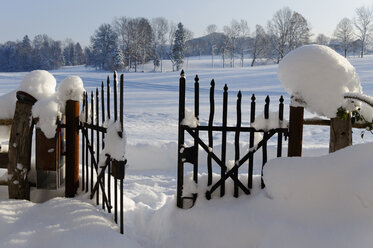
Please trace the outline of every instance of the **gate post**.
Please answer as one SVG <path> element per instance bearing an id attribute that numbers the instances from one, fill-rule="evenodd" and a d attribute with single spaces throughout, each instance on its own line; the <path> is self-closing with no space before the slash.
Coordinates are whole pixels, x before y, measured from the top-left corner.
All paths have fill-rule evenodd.
<path id="1" fill-rule="evenodd" d="M 303 125 L 304 107 L 296 106 L 298 107 L 292 106 L 290 106 L 289 128 L 289 132 L 288 151 L 288 157 L 298 156 L 302 156 L 302 145 L 303 129 Z"/>
<path id="2" fill-rule="evenodd" d="M 331 153 L 348 146 L 352 146 L 352 127 L 351 116 L 349 113 L 348 116 L 346 120 L 343 120 L 337 117 L 335 118 L 331 118 L 330 125 L 330 136 L 329 153 Z"/>
<path id="3" fill-rule="evenodd" d="M 65 197 L 74 197 L 76 193 L 79 186 L 79 101 L 68 100 L 66 103 L 66 149 L 66 164 L 65 187 Z"/>
<path id="4" fill-rule="evenodd" d="M 8 174 L 10 177 L 8 180 L 8 193 L 10 199 L 23 199 L 30 200 L 30 188 L 27 175 L 30 169 L 31 159 L 31 151 L 33 128 L 34 124 L 32 120 L 32 106 L 37 100 L 26 92 L 18 91 L 17 94 L 17 99 L 9 143 L 9 153 Z"/>

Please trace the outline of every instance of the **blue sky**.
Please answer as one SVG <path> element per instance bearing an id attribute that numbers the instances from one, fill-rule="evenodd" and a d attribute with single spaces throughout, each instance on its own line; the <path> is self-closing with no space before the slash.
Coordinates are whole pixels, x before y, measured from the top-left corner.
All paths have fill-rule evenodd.
<path id="1" fill-rule="evenodd" d="M 266 25 L 276 11 L 286 6 L 302 14 L 311 24 L 313 34 L 323 33 L 331 36 L 338 22 L 345 17 L 352 18 L 356 8 L 364 5 L 371 6 L 373 2 L 366 0 L 278 0 L 191 0 L 184 1 L 172 0 L 159 0 L 155 1 L 147 0 L 0 0 L 0 43 L 10 40 L 20 39 L 27 34 L 32 38 L 37 34 L 46 34 L 56 40 L 63 40 L 68 37 L 84 45 L 89 45 L 89 38 L 102 23 L 111 23 L 115 17 L 125 16 L 132 17 L 143 17 L 150 18 L 162 16 L 177 23 L 181 22 L 194 33 L 195 37 L 203 35 L 207 26 L 215 23 L 221 31 L 224 25 L 228 25 L 232 19 L 246 19 L 252 32 L 256 24 Z"/>

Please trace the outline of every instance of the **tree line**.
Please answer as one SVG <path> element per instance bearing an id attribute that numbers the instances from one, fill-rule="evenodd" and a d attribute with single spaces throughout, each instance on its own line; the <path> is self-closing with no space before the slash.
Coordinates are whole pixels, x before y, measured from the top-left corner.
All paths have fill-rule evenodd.
<path id="1" fill-rule="evenodd" d="M 265 27 L 257 24 L 252 33 L 246 20 L 233 20 L 220 31 L 215 24 L 208 25 L 205 32 L 205 36 L 193 39 L 193 33 L 181 23 L 177 24 L 162 17 L 152 19 L 123 17 L 115 18 L 111 24 L 101 24 L 90 38 L 90 45 L 83 49 L 79 43 L 75 43 L 71 40 L 62 41 L 54 41 L 46 35 L 36 35 L 32 42 L 27 35 L 20 41 L 0 44 L 0 71 L 17 71 L 39 69 L 55 69 L 65 65 L 76 65 L 85 64 L 99 69 L 136 71 L 140 70 L 139 66 L 151 61 L 154 67 L 154 71 L 163 71 L 163 60 L 172 61 L 172 70 L 179 70 L 188 56 L 211 55 L 211 64 L 213 68 L 216 63 L 216 55 L 222 59 L 223 67 L 227 66 L 234 67 L 238 60 L 240 65 L 244 67 L 244 58 L 251 58 L 250 66 L 254 66 L 260 59 L 271 60 L 277 64 L 289 51 L 306 44 L 315 43 L 329 46 L 346 56 L 352 53 L 362 56 L 367 52 L 367 48 L 371 41 L 373 14 L 373 8 L 363 6 L 355 10 L 355 15 L 354 19 L 343 18 L 337 25 L 332 37 L 320 34 L 312 41 L 311 25 L 303 15 L 286 7 L 276 11 Z"/>
<path id="2" fill-rule="evenodd" d="M 85 52 L 79 43 L 75 43 L 71 40 L 67 40 L 64 42 L 56 41 L 44 34 L 42 35 L 36 35 L 32 41 L 27 35 L 23 37 L 22 41 L 9 41 L 4 44 L 0 44 L 0 71 L 28 71 L 38 69 L 43 69 L 47 70 L 56 69 L 66 65 L 81 65 L 86 63 Z"/>

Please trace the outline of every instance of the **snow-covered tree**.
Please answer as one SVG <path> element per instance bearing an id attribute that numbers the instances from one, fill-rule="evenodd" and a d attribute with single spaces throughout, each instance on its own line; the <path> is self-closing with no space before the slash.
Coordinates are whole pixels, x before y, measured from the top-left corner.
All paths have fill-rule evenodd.
<path id="1" fill-rule="evenodd" d="M 162 66 L 163 57 L 165 53 L 166 39 L 166 35 L 169 29 L 168 21 L 163 17 L 158 17 L 153 19 L 152 20 L 152 27 L 153 33 L 154 39 L 153 37 L 154 51 L 154 68 L 160 66 L 161 73 L 163 70 L 163 64 Z"/>
<path id="2" fill-rule="evenodd" d="M 216 47 L 216 43 L 214 35 L 217 31 L 217 26 L 215 24 L 211 24 L 207 26 L 206 31 L 209 36 L 210 40 L 211 53 L 212 61 L 212 68 L 214 68 L 214 58 Z"/>
<path id="3" fill-rule="evenodd" d="M 185 49 L 186 34 L 185 31 L 183 24 L 180 22 L 177 27 L 175 34 L 172 50 L 172 55 L 174 62 L 175 60 L 176 69 L 179 71 L 184 61 Z"/>
<path id="4" fill-rule="evenodd" d="M 361 57 L 363 57 L 367 44 L 373 30 L 373 8 L 371 7 L 367 7 L 363 6 L 361 7 L 356 9 L 355 11 L 357 16 L 355 17 L 353 22 L 355 27 L 357 30 L 356 34 L 357 38 L 359 38 L 361 42 Z"/>
<path id="5" fill-rule="evenodd" d="M 341 44 L 343 48 L 345 58 L 346 56 L 347 58 L 348 51 L 350 47 L 354 37 L 354 33 L 352 21 L 348 18 L 343 18 L 337 25 L 333 35 Z"/>
<path id="6" fill-rule="evenodd" d="M 262 54 L 263 56 L 265 52 L 268 47 L 268 45 L 269 41 L 266 33 L 264 29 L 261 25 L 256 25 L 256 29 L 253 35 L 253 37 L 250 50 L 252 59 L 251 66 L 254 66 L 255 63 L 257 58 L 259 58 Z"/>
<path id="7" fill-rule="evenodd" d="M 224 34 L 225 34 L 227 38 L 227 42 L 225 44 L 227 47 L 223 50 L 228 51 L 231 59 L 231 67 L 234 67 L 234 58 L 237 46 L 237 39 L 239 38 L 240 32 L 240 23 L 236 20 L 232 20 L 229 26 L 224 26 L 223 31 L 224 29 Z"/>
<path id="8" fill-rule="evenodd" d="M 112 57 L 113 52 L 117 45 L 117 35 L 112 28 L 110 24 L 102 24 L 95 32 L 93 36 L 91 36 L 91 46 L 93 61 L 91 61 L 95 67 L 102 69 L 110 69 L 110 61 Z"/>
<path id="9" fill-rule="evenodd" d="M 323 34 L 319 34 L 316 38 L 315 40 L 316 44 L 328 46 L 329 42 L 330 42 L 330 38 Z"/>
<path id="10" fill-rule="evenodd" d="M 119 45 L 117 45 L 113 52 L 112 59 L 112 69 L 115 70 L 120 70 L 124 68 L 125 66 L 124 60 L 124 56 L 122 50 Z"/>

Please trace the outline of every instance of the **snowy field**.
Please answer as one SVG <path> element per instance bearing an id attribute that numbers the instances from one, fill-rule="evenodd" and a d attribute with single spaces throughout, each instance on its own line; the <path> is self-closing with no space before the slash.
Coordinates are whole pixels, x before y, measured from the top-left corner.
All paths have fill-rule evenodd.
<path id="1" fill-rule="evenodd" d="M 258 177 L 251 196 L 242 195 L 237 199 L 233 198 L 228 189 L 225 198 L 208 201 L 202 197 L 206 188 L 197 188 L 200 195 L 194 208 L 187 210 L 176 209 L 175 193 L 176 189 L 178 98 L 178 86 L 179 72 L 151 72 L 151 65 L 147 65 L 138 73 L 125 73 L 125 89 L 124 96 L 125 128 L 127 136 L 127 156 L 129 163 L 125 181 L 125 235 L 120 235 L 109 214 L 92 205 L 87 195 L 81 194 L 75 199 L 56 198 L 42 204 L 7 199 L 6 189 L 2 188 L 0 195 L 0 247 L 63 247 L 69 246 L 92 247 L 141 247 L 145 248 L 184 247 L 372 247 L 373 239 L 370 233 L 373 228 L 373 200 L 372 187 L 373 167 L 370 167 L 373 136 L 368 132 L 362 140 L 359 130 L 354 130 L 353 144 L 366 143 L 328 155 L 329 127 L 305 126 L 303 136 L 303 153 L 306 159 L 274 159 L 267 164 L 268 172 L 265 190 L 260 190 Z M 277 65 L 266 65 L 241 68 L 237 60 L 236 68 L 221 68 L 221 60 L 216 60 L 216 66 L 212 70 L 210 57 L 197 57 L 189 59 L 185 68 L 187 80 L 187 106 L 193 110 L 193 79 L 197 73 L 200 79 L 200 123 L 206 123 L 208 119 L 210 80 L 215 79 L 216 123 L 221 123 L 222 89 L 226 83 L 229 88 L 229 125 L 235 125 L 235 103 L 238 90 L 243 92 L 243 122 L 248 126 L 251 94 L 255 93 L 257 97 L 257 114 L 263 111 L 264 99 L 268 94 L 271 98 L 271 111 L 277 111 L 278 100 L 282 94 L 285 99 L 285 118 L 288 119 L 288 109 L 289 97 L 277 78 Z M 68 76 L 75 75 L 82 77 L 86 90 L 92 91 L 111 73 L 78 66 L 51 71 L 59 83 Z M 364 93 L 373 96 L 373 55 L 362 58 L 349 58 L 360 78 Z M 27 72 L 17 73 L 0 73 L 0 96 L 16 89 Z M 200 157 L 201 186 L 205 180 L 206 164 L 205 156 Z M 274 158 L 275 141 L 270 141 L 268 149 L 270 154 L 269 159 Z M 254 162 L 258 174 L 261 160 Z M 231 151 L 228 157 L 234 158 L 232 146 L 228 146 Z M 285 171 L 276 171 L 275 166 L 288 169 Z M 285 141 L 284 150 L 285 155 L 288 147 Z M 306 117 L 315 117 L 310 113 L 306 113 Z M 243 141 L 242 149 L 248 146 Z M 231 136 L 229 142 L 234 143 Z"/>

